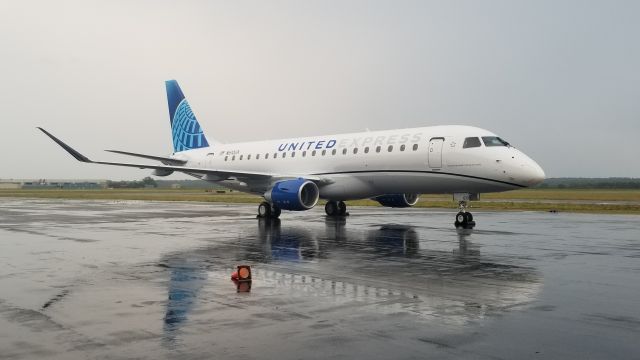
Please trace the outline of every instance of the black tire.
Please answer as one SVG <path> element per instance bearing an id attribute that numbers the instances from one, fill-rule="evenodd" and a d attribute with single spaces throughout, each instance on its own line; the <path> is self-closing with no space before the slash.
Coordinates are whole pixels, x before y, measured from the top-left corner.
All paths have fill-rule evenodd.
<path id="1" fill-rule="evenodd" d="M 265 202 L 264 202 L 260 204 L 258 210 L 258 217 L 265 218 L 267 218 L 271 216 L 271 206 L 269 203 Z"/>
<path id="2" fill-rule="evenodd" d="M 466 221 L 467 223 L 471 223 L 473 220 L 473 215 L 471 213 L 467 212 L 465 213 Z"/>
<path id="3" fill-rule="evenodd" d="M 467 222 L 467 217 L 464 212 L 459 212 L 456 216 L 456 223 L 457 223 L 464 226 Z"/>
<path id="4" fill-rule="evenodd" d="M 338 215 L 343 216 L 345 216 L 347 212 L 347 208 L 346 204 L 342 201 L 339 201 L 337 205 L 338 209 Z"/>
<path id="5" fill-rule="evenodd" d="M 281 214 L 281 209 L 279 207 L 275 207 L 275 205 L 271 210 L 271 217 L 275 219 L 279 218 L 279 217 Z"/>
<path id="6" fill-rule="evenodd" d="M 338 204 L 334 201 L 328 201 L 325 206 L 325 211 L 328 216 L 336 216 L 338 213 Z"/>

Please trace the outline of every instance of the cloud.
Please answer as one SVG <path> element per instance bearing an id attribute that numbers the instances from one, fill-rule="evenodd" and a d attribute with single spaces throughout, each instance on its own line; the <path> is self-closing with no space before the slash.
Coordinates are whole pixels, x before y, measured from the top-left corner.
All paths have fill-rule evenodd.
<path id="1" fill-rule="evenodd" d="M 79 164 L 34 129 L 41 125 L 93 158 L 115 159 L 115 155 L 103 153 L 102 149 L 113 148 L 163 155 L 172 151 L 163 80 L 177 78 L 208 136 L 228 142 L 358 131 L 449 124 L 471 124 L 495 131 L 540 162 L 549 176 L 640 176 L 633 145 L 640 126 L 637 93 L 640 75 L 636 68 L 640 62 L 639 25 L 633 15 L 638 13 L 638 3 L 599 4 L 547 1 L 520 3 L 497 1 L 482 2 L 317 2 L 109 1 L 25 1 L 0 3 L 0 49 L 3 77 L 0 93 L 4 139 L 0 145 L 2 178 L 140 178 L 148 174 L 142 171 Z"/>

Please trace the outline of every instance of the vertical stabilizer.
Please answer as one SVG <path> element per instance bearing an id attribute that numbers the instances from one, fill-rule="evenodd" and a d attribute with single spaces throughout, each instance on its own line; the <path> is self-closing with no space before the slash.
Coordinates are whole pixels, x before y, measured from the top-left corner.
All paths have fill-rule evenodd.
<path id="1" fill-rule="evenodd" d="M 201 127 L 191 109 L 185 97 L 176 80 L 167 80 L 166 85 L 167 96 L 174 152 L 179 152 L 187 150 L 208 147 L 209 143 L 206 138 Z"/>

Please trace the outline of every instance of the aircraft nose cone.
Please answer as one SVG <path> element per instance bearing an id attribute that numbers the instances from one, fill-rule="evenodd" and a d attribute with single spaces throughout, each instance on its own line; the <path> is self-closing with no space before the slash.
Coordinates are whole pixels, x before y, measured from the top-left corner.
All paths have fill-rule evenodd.
<path id="1" fill-rule="evenodd" d="M 525 166 L 526 169 L 525 182 L 528 186 L 534 186 L 544 181 L 546 177 L 544 170 L 534 161 L 529 159 L 529 160 Z"/>
<path id="2" fill-rule="evenodd" d="M 544 171 L 538 164 L 534 162 L 532 180 L 534 183 L 534 185 L 541 183 L 545 180 L 546 176 Z"/>

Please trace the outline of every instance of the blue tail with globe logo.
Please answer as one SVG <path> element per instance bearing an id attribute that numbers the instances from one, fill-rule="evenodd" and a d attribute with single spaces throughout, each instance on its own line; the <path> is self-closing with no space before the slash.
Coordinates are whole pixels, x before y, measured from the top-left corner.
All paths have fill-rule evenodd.
<path id="1" fill-rule="evenodd" d="M 165 82 L 170 116 L 174 152 L 178 152 L 206 147 L 210 146 L 201 127 L 191 109 L 185 97 L 176 80 L 169 80 Z"/>

